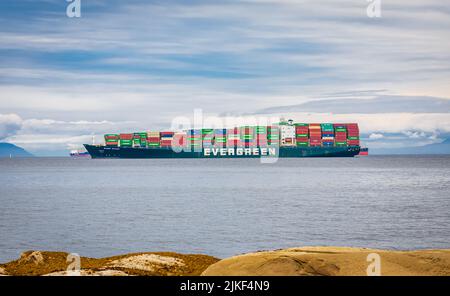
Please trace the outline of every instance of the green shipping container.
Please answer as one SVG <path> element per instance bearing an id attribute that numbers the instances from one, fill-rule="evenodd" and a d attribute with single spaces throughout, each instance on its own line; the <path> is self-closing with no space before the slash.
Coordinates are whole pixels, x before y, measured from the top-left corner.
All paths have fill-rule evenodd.
<path id="1" fill-rule="evenodd" d="M 296 134 L 296 137 L 308 137 L 308 134 Z"/>
<path id="2" fill-rule="evenodd" d="M 243 135 L 242 134 L 241 139 L 250 140 L 254 138 L 253 135 Z"/>
<path id="3" fill-rule="evenodd" d="M 212 134 L 214 130 L 212 129 L 202 129 L 202 134 Z"/>
<path id="4" fill-rule="evenodd" d="M 264 126 L 257 126 L 256 129 L 256 133 L 259 134 L 263 134 L 267 133 L 267 128 Z"/>
<path id="5" fill-rule="evenodd" d="M 296 123 L 293 125 L 298 126 L 309 126 L 309 124 L 305 123 Z"/>
<path id="6" fill-rule="evenodd" d="M 350 140 L 359 140 L 359 137 L 357 136 L 351 136 L 347 138 Z"/>
<path id="7" fill-rule="evenodd" d="M 226 142 L 226 138 L 215 138 L 215 141 L 219 143 L 225 143 Z"/>
<path id="8" fill-rule="evenodd" d="M 310 144 L 307 142 L 297 142 L 297 144 L 296 142 L 297 146 L 307 146 Z"/>
<path id="9" fill-rule="evenodd" d="M 335 142 L 335 145 L 338 146 L 346 146 L 347 144 L 347 142 Z"/>

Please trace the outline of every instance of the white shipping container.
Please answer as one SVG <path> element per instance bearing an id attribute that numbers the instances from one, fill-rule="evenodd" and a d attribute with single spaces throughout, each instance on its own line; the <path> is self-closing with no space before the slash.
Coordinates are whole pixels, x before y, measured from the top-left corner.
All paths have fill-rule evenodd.
<path id="1" fill-rule="evenodd" d="M 281 127 L 280 125 L 280 134 L 281 140 L 288 138 L 295 138 L 296 136 L 295 126 L 286 125 L 282 125 Z"/>

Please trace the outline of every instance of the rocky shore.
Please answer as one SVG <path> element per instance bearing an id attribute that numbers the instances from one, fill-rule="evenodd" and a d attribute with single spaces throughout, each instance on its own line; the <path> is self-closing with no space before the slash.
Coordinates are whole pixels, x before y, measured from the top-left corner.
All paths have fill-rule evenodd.
<path id="1" fill-rule="evenodd" d="M 68 261 L 68 253 L 61 252 L 29 251 L 22 253 L 19 259 L 0 265 L 0 275 L 34 275 L 57 276 L 72 275 L 101 276 L 116 276 L 141 275 L 145 276 L 222 275 L 317 275 L 332 276 L 355 275 L 367 276 L 367 271 L 371 264 L 375 264 L 374 258 L 379 261 L 378 271 L 383 275 L 450 275 L 450 250 L 431 250 L 399 251 L 338 247 L 303 247 L 269 251 L 263 251 L 235 256 L 221 260 L 207 255 L 183 254 L 167 252 L 145 253 L 136 253 L 104 258 L 80 258 L 81 271 L 67 271 L 71 260 Z"/>
<path id="2" fill-rule="evenodd" d="M 199 275 L 209 266 L 219 261 L 219 259 L 205 255 L 187 255 L 169 252 L 141 253 L 135 253 L 117 256 L 102 258 L 96 258 L 80 257 L 80 269 L 72 267 L 75 261 L 69 253 L 59 252 L 37 251 L 28 251 L 21 254 L 20 258 L 5 264 L 0 264 L 0 275 L 37 276 L 55 276 L 74 275 L 99 276 L 125 276 L 129 275 L 138 276 L 170 276 Z"/>

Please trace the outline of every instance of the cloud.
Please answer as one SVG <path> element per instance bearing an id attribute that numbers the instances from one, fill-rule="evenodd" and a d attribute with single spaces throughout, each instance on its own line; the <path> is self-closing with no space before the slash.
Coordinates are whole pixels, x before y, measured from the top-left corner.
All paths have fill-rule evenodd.
<path id="1" fill-rule="evenodd" d="M 86 120 L 72 121 L 66 121 L 50 119 L 24 119 L 16 114 L 0 114 L 0 140 L 16 144 L 31 151 L 50 150 L 65 150 L 80 147 L 85 143 L 91 143 L 93 135 L 101 143 L 104 133 L 113 132 L 126 132 L 132 130 L 138 130 L 136 122 L 130 121 L 116 121 L 114 122 L 105 120 L 101 121 L 90 121 Z"/>
<path id="2" fill-rule="evenodd" d="M 347 98 L 314 100 L 296 105 L 275 107 L 265 108 L 257 113 L 303 112 L 327 112 L 340 114 L 355 113 L 446 113 L 450 113 L 450 99 L 422 96 L 379 95 L 373 98 L 363 99 Z"/>
<path id="3" fill-rule="evenodd" d="M 261 109 L 263 114 L 276 113 L 286 117 L 295 115 L 297 120 L 332 121 L 358 121 L 365 132 L 385 135 L 390 132 L 408 138 L 404 132 L 423 132 L 430 136 L 435 132 L 448 131 L 450 58 L 450 10 L 441 0 L 383 1 L 383 19 L 371 19 L 366 16 L 367 1 L 279 0 L 186 1 L 83 1 L 81 19 L 65 18 L 65 1 L 49 1 L 33 5 L 33 1 L 14 1 L 17 5 L 2 6 L 0 24 L 0 114 L 16 113 L 25 119 L 20 128 L 2 128 L 3 137 L 16 136 L 15 140 L 24 141 L 32 136 L 45 135 L 39 140 L 87 136 L 111 130 L 166 128 L 174 116 L 189 115 L 196 107 L 213 114 L 228 115 L 252 114 Z M 391 136 L 376 141 L 396 141 Z M 82 121 L 87 124 L 70 124 Z"/>
<path id="4" fill-rule="evenodd" d="M 384 135 L 379 133 L 372 133 L 369 135 L 369 139 L 372 140 L 376 140 L 384 138 Z"/>
<path id="5" fill-rule="evenodd" d="M 369 134 L 372 133 L 402 133 L 406 131 L 422 131 L 428 133 L 440 132 L 445 133 L 450 132 L 450 117 L 448 113 L 360 113 L 348 113 L 342 114 L 311 112 L 290 112 L 286 110 L 280 113 L 276 113 L 278 112 L 263 114 L 269 116 L 276 116 L 290 118 L 297 122 L 334 122 L 338 123 L 357 122 L 359 125 L 361 133 Z"/>
<path id="6" fill-rule="evenodd" d="M 14 114 L 0 114 L 0 140 L 2 140 L 17 133 L 21 128 L 22 126 L 22 120 L 18 115 Z"/>

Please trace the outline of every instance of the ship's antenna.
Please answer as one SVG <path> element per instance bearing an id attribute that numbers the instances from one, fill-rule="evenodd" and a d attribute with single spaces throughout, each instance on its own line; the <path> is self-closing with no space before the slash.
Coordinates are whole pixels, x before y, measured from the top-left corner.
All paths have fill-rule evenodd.
<path id="1" fill-rule="evenodd" d="M 95 135 L 93 135 L 92 138 L 92 145 L 95 145 Z"/>

